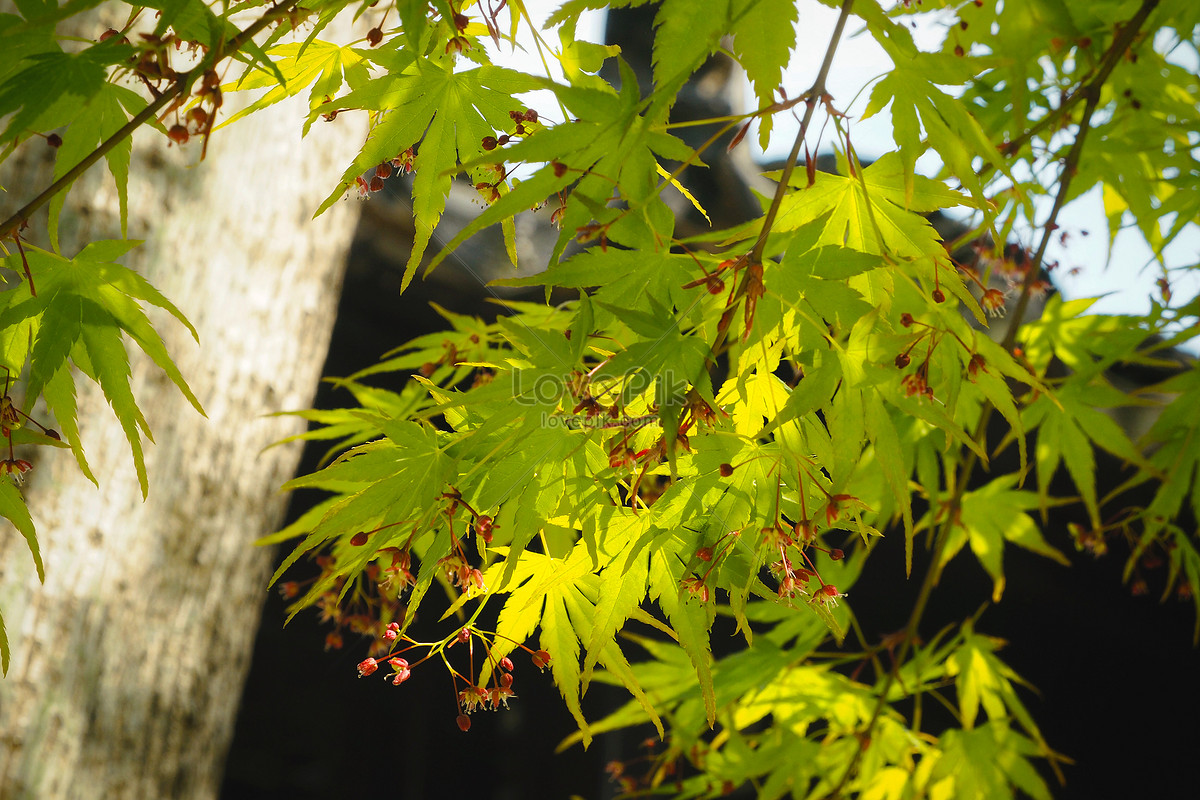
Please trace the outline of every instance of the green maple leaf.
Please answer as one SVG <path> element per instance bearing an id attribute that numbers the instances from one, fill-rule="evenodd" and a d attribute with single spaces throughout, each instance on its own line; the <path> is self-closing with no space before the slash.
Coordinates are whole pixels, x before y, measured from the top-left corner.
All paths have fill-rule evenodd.
<path id="1" fill-rule="evenodd" d="M 29 22 L 14 14 L 0 14 L 0 82 L 2 86 L 11 73 L 29 66 L 29 57 L 41 53 L 54 53 L 60 50 L 54 35 L 54 22 L 50 20 L 40 19 L 35 22 Z"/>
<path id="2" fill-rule="evenodd" d="M 1027 512 L 1037 506 L 1039 501 L 1037 493 L 1013 489 L 1018 479 L 1016 474 L 999 477 L 980 489 L 964 494 L 959 522 L 947 543 L 942 561 L 944 565 L 960 550 L 965 541 L 993 581 L 993 602 L 999 602 L 1006 583 L 1003 567 L 1003 553 L 1006 542 L 1010 542 L 1028 550 L 1052 559 L 1064 566 L 1069 566 L 1069 562 L 1064 555 L 1046 541 L 1036 523 Z"/>
<path id="3" fill-rule="evenodd" d="M 98 91 L 83 104 L 74 120 L 62 134 L 62 143 L 56 155 L 54 177 L 61 177 L 78 164 L 99 145 L 114 134 L 147 105 L 145 100 L 130 89 L 111 83 L 103 83 Z M 116 184 L 122 235 L 126 234 L 128 210 L 128 179 L 133 140 L 127 136 L 105 154 L 105 159 Z M 54 248 L 58 249 L 59 216 L 70 188 L 55 195 L 49 205 L 48 231 Z"/>
<path id="4" fill-rule="evenodd" d="M 781 84 L 782 73 L 789 60 L 790 52 L 796 42 L 795 24 L 798 18 L 798 6 L 793 0 L 733 0 L 732 19 L 733 51 L 750 81 L 760 108 L 771 105 L 775 100 L 775 91 Z M 760 146 L 765 149 L 768 144 L 774 117 L 769 114 L 759 118 Z"/>
<path id="5" fill-rule="evenodd" d="M 30 64 L 0 84 L 0 119 L 10 115 L 8 123 L 0 137 L 0 144 L 16 142 L 29 136 L 31 132 L 42 132 L 67 125 L 84 113 L 90 99 L 103 89 L 109 67 L 121 63 L 134 52 L 128 45 L 121 45 L 115 37 L 105 42 L 97 43 L 78 53 L 67 53 L 60 51 L 33 53 L 26 58 Z"/>
<path id="6" fill-rule="evenodd" d="M 963 101 L 944 92 L 936 84 L 968 83 L 982 65 L 977 59 L 961 59 L 945 54 L 921 53 L 912 48 L 910 38 L 901 46 L 895 38 L 879 40 L 897 66 L 874 86 L 864 117 L 870 117 L 888 105 L 892 106 L 894 138 L 899 148 L 906 194 L 912 192 L 915 160 L 928 148 L 934 149 L 979 203 L 984 202 L 984 188 L 971 162 L 977 157 L 1006 171 L 1006 160 L 1001 156 L 980 124 Z M 920 138 L 923 124 L 927 139 Z"/>
<path id="7" fill-rule="evenodd" d="M 655 88 L 653 101 L 656 110 L 651 112 L 651 116 L 665 113 L 674 103 L 679 91 L 691 76 L 716 49 L 722 37 L 729 32 L 730 0 L 708 0 L 703 4 L 701 14 L 694 0 L 663 0 L 655 18 L 655 34 L 652 59 Z"/>
<path id="8" fill-rule="evenodd" d="M 0 515 L 9 520 L 25 539 L 35 563 L 39 580 L 44 582 L 44 567 L 38 545 L 33 521 L 19 489 L 5 477 L 0 483 Z M 7 654 L 5 654 L 4 672 L 7 672 Z"/>
<path id="9" fill-rule="evenodd" d="M 78 434 L 73 379 L 67 365 L 71 362 L 100 385 L 129 440 L 143 494 L 148 490 L 140 436 L 152 439 L 148 426 L 129 388 L 130 371 L 123 336 L 128 336 L 158 365 L 198 411 L 204 411 L 167 352 L 163 342 L 146 317 L 139 301 L 165 309 L 197 336 L 183 314 L 140 275 L 114 262 L 139 242 L 122 240 L 91 242 L 72 260 L 27 245 L 26 254 L 38 295 L 32 295 L 26 282 L 4 296 L 7 306 L 0 310 L 0 328 L 12 324 L 27 325 L 34 338 L 29 352 L 9 350 L 8 358 L 13 365 L 29 360 L 28 399 L 42 394 L 61 426 L 83 472 L 91 478 Z M 21 269 L 20 256 L 9 256 L 8 268 Z"/>
<path id="10" fill-rule="evenodd" d="M 930 772 L 931 795 L 939 797 L 943 794 L 966 800 L 1007 800 L 1026 795 L 1037 800 L 1050 800 L 1051 795 L 1043 779 L 1029 760 L 1030 756 L 1046 755 L 1036 743 L 1012 730 L 1003 720 L 993 721 L 972 730 L 949 730 L 941 738 L 942 751 Z M 1014 793 L 1014 786 L 1020 789 L 1024 795 Z"/>
<path id="11" fill-rule="evenodd" d="M 409 71 L 378 78 L 319 108 L 320 112 L 343 108 L 364 108 L 387 113 L 372 131 L 369 140 L 343 176 L 343 181 L 318 208 L 317 215 L 334 203 L 360 174 L 420 143 L 414 166 L 413 195 L 416 235 L 401 287 L 406 287 L 416 271 L 444 209 L 452 175 L 460 164 L 483 154 L 482 139 L 512 126 L 508 112 L 518 107 L 512 96 L 541 87 L 544 81 L 499 67 L 485 66 L 460 72 L 429 62 L 421 62 Z M 486 178 L 481 170 L 472 174 L 473 182 Z"/>
<path id="12" fill-rule="evenodd" d="M 355 88 L 368 82 L 369 74 L 366 57 L 355 48 L 316 39 L 302 43 L 286 43 L 272 48 L 269 52 L 284 82 L 279 81 L 275 75 L 261 71 L 247 73 L 235 86 L 223 87 L 224 90 L 250 90 L 270 87 L 269 91 L 254 102 L 221 123 L 218 128 L 228 125 L 241 118 L 296 94 L 310 86 L 309 99 L 309 110 L 315 109 L 339 91 L 344 82 Z M 307 133 L 315 118 L 311 114 L 305 121 L 303 132 Z"/>
<path id="13" fill-rule="evenodd" d="M 650 591 L 652 599 L 656 599 L 669 619 L 679 644 L 687 654 L 699 682 L 706 718 L 710 727 L 716 722 L 716 697 L 713 680 L 711 643 L 709 633 L 713 620 L 711 607 L 700 606 L 693 602 L 689 602 L 681 595 L 679 570 L 672 565 L 679 562 L 673 549 L 663 548 L 652 553 L 650 571 Z M 671 545 L 678 544 L 672 540 Z"/>

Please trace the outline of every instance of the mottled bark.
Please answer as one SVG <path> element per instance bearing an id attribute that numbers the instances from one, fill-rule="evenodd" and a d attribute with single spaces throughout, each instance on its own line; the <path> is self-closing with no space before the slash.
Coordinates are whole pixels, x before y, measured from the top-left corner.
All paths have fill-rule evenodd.
<path id="1" fill-rule="evenodd" d="M 295 472 L 298 447 L 263 448 L 301 429 L 298 419 L 267 414 L 309 405 L 326 351 L 358 204 L 341 202 L 316 221 L 309 219 L 364 136 L 364 120 L 344 114 L 332 124 L 317 123 L 306 141 L 299 139 L 304 103 L 287 102 L 216 133 L 201 164 L 199 142 L 165 150 L 161 136 L 145 136 L 135 144 L 129 236 L 148 240 L 129 260 L 185 312 L 200 333 L 200 344 L 164 313 L 153 317 L 186 379 L 204 406 L 208 418 L 200 416 L 156 367 L 131 346 L 135 393 L 158 442 L 147 446 L 150 497 L 143 502 L 126 439 L 102 394 L 81 375 L 79 401 L 83 440 L 99 489 L 82 477 L 68 452 L 40 453 L 26 490 L 43 550 L 47 581 L 39 584 L 24 542 L 5 522 L 0 529 L 0 600 L 13 650 L 12 666 L 0 686 L 0 798 L 210 798 L 217 790 L 270 570 L 271 552 L 252 546 L 255 539 L 278 526 L 286 500 L 276 489 Z M 64 252 L 71 255 L 85 239 L 119 234 L 111 178 L 88 175 L 64 211 Z M 0 180 L 21 189 L 3 200 L 9 211 L 45 184 L 33 171 Z"/>

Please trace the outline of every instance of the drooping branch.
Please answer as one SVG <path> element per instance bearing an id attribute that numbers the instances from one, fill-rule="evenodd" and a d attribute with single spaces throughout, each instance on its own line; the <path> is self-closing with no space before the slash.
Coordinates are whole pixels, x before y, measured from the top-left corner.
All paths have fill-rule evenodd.
<path id="1" fill-rule="evenodd" d="M 31 215 L 68 187 L 88 169 L 126 138 L 178 98 L 187 94 L 195 82 L 225 59 L 239 52 L 253 37 L 278 20 L 295 10 L 298 0 L 282 0 L 267 11 L 256 21 L 238 34 L 214 49 L 194 68 L 178 76 L 167 89 L 160 94 L 145 108 L 38 195 L 0 224 L 0 241 L 14 235 Z"/>
<path id="2" fill-rule="evenodd" d="M 1058 226 L 1057 219 L 1067 200 L 1102 88 L 1117 60 L 1138 32 L 1159 0 L 1146 0 L 1136 16 L 1127 23 L 1113 43 L 1103 65 L 1094 78 L 1070 96 L 1086 100 L 1077 134 L 1063 163 L 1054 204 L 1044 225 L 1040 243 L 1028 266 L 1018 303 L 1012 312 L 1013 319 L 1001 344 L 1006 349 L 1012 349 L 1050 240 Z M 901 667 L 912 650 L 923 615 L 940 573 L 940 563 L 959 516 L 966 491 L 980 456 L 972 449 L 964 454 L 961 473 L 955 481 L 934 544 L 930 561 L 904 631 L 892 668 L 887 674 L 869 720 L 858 738 L 858 747 L 830 796 L 837 798 L 853 775 L 886 703 Z M 975 442 L 983 439 L 995 407 L 989 402 L 984 407 L 973 436 Z M 1051 766 L 1062 780 L 1056 759 L 1050 757 Z"/>

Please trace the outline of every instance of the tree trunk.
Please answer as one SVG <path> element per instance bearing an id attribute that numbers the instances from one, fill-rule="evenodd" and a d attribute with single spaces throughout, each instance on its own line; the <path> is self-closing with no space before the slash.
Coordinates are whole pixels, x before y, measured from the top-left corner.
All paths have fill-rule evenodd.
<path id="1" fill-rule="evenodd" d="M 125 436 L 98 388 L 80 376 L 79 406 L 84 447 L 100 488 L 84 479 L 67 452 L 42 455 L 25 490 L 45 559 L 46 584 L 39 584 L 23 540 L 6 522 L 0 530 L 0 600 L 14 654 L 8 678 L 0 682 L 0 798 L 211 798 L 216 793 L 273 559 L 251 543 L 279 525 L 286 500 L 276 489 L 294 473 L 299 447 L 263 448 L 303 427 L 296 417 L 266 417 L 270 412 L 309 406 L 326 351 L 357 205 L 341 202 L 313 223 L 309 218 L 363 138 L 365 120 L 344 114 L 332 124 L 316 123 L 307 140 L 299 140 L 305 105 L 289 101 L 216 133 L 201 164 L 199 142 L 166 150 L 159 135 L 136 141 L 130 189 L 130 237 L 148 239 L 129 261 L 180 308 L 200 332 L 200 346 L 166 314 L 153 317 L 173 357 L 208 413 L 201 417 L 158 369 L 131 346 L 134 392 L 157 439 L 147 450 L 150 496 L 143 502 Z M 116 202 L 110 178 L 91 175 L 74 192 L 63 215 L 63 251 L 71 256 L 87 238 L 117 237 Z M 11 174 L 0 183 L 22 189 L 13 206 L 46 183 Z"/>

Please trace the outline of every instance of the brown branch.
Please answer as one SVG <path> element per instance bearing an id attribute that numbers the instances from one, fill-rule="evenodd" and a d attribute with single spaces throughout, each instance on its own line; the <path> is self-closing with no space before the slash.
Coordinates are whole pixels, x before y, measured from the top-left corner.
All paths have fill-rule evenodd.
<path id="1" fill-rule="evenodd" d="M 1145 0 L 1138 11 L 1120 30 L 1092 78 L 1062 99 L 1060 105 L 1028 129 L 1019 137 L 1000 146 L 1003 155 L 1014 155 L 1038 134 L 1049 128 L 1054 128 L 1079 103 L 1098 91 L 1105 83 L 1140 31 L 1149 16 L 1159 5 L 1160 0 Z M 980 177 L 995 168 L 991 163 L 983 165 L 976 174 Z"/>
<path id="2" fill-rule="evenodd" d="M 768 238 L 785 196 L 818 101 L 827 96 L 826 82 L 831 69 L 833 59 L 853 4 L 853 0 L 844 0 L 821 66 L 812 87 L 800 97 L 788 102 L 793 105 L 803 100 L 807 106 L 791 151 L 786 161 L 771 204 L 763 220 L 761 231 L 750 253 L 742 259 L 746 269 L 736 289 L 730 297 L 725 314 L 731 315 L 739 302 L 744 298 L 752 276 L 750 266 L 761 264 Z M 710 350 L 706 365 L 711 366 L 717 355 L 723 351 L 732 322 L 719 328 Z"/>
<path id="3" fill-rule="evenodd" d="M 1098 75 L 1072 95 L 1086 100 L 1077 135 L 1064 161 L 1056 197 L 1037 250 L 1029 264 L 1018 302 L 1012 313 L 1013 320 L 1002 342 L 1002 347 L 1011 350 L 1033 289 L 1040 273 L 1040 266 L 1049 243 L 1056 229 L 1059 214 L 1066 203 L 1071 183 L 1076 173 L 1093 114 L 1097 107 L 1103 82 L 1109 76 L 1116 61 L 1123 53 L 1159 0 L 1146 0 L 1139 12 L 1123 27 L 1121 35 L 1116 38 Z M 940 574 L 940 562 L 959 514 L 967 486 L 979 461 L 979 456 L 973 449 L 964 454 L 962 469 L 946 506 L 945 516 L 937 533 L 931 559 L 903 635 L 892 670 L 888 672 L 870 718 L 865 727 L 858 735 L 858 747 L 841 778 L 829 794 L 837 799 L 853 774 L 885 705 L 892 686 L 898 678 L 899 670 L 911 651 L 917 636 L 917 631 L 929 598 Z M 995 406 L 986 404 L 973 436 L 976 441 L 983 441 Z M 1061 782 L 1062 776 L 1055 761 L 1050 764 Z"/>
<path id="4" fill-rule="evenodd" d="M 224 42 L 197 66 L 176 78 L 170 87 L 78 163 L 33 199 L 0 224 L 0 240 L 13 236 L 30 216 L 57 194 L 67 188 L 89 168 L 137 129 L 156 116 L 158 112 L 175 99 L 189 92 L 194 82 L 224 59 L 237 52 L 250 40 L 272 23 L 294 10 L 298 0 L 283 0 L 265 12 L 262 17 L 228 41 Z"/>

